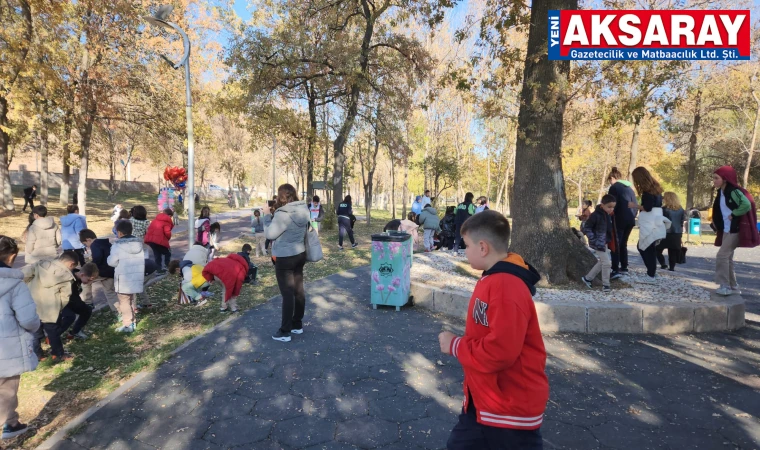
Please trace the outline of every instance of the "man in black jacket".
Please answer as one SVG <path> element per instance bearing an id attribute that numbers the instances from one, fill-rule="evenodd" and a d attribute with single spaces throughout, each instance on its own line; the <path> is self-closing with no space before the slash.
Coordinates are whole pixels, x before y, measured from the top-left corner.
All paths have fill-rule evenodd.
<path id="1" fill-rule="evenodd" d="M 34 207 L 34 198 L 36 198 L 36 193 L 37 185 L 32 186 L 27 188 L 23 190 L 24 197 L 25 203 L 22 212 L 26 212 L 27 204 L 32 210 Z"/>
<path id="2" fill-rule="evenodd" d="M 638 212 L 638 207 L 630 208 L 628 203 L 633 203 L 638 204 L 635 193 L 632 188 L 632 184 L 622 178 L 622 174 L 614 166 L 609 175 L 608 180 L 611 184 L 608 193 L 616 198 L 616 204 L 614 210 L 615 223 L 616 251 L 612 253 L 611 257 L 612 267 L 611 279 L 617 279 L 628 273 L 628 252 L 627 248 L 628 242 L 631 232 L 635 225 Z"/>

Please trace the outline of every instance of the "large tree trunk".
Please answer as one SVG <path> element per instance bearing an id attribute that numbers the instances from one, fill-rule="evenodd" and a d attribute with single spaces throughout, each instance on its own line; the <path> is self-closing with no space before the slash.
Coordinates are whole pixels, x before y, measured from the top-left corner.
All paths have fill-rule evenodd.
<path id="1" fill-rule="evenodd" d="M 345 145 L 352 131 L 358 111 L 358 105 L 363 83 L 362 79 L 368 75 L 370 46 L 374 31 L 375 18 L 367 1 L 361 1 L 362 14 L 365 20 L 365 25 L 359 58 L 359 71 L 361 75 L 353 78 L 349 91 L 345 118 L 333 145 L 334 150 L 333 173 L 333 200 L 335 204 L 343 200 L 343 194 L 345 155 Z"/>
<path id="2" fill-rule="evenodd" d="M 391 191 L 392 213 L 392 219 L 396 219 L 396 202 L 395 204 L 396 199 L 395 194 L 396 196 L 395 185 L 396 187 L 395 178 L 395 159 L 392 154 L 390 159 L 391 167 Z"/>
<path id="3" fill-rule="evenodd" d="M 757 106 L 755 123 L 754 121 L 752 138 L 748 154 L 743 176 L 743 186 L 746 188 L 748 185 L 749 179 L 749 175 L 751 167 L 753 156 L 754 150 L 757 142 L 757 138 L 758 132 L 760 128 L 760 99 L 757 95 L 753 89 L 752 94 Z"/>
<path id="4" fill-rule="evenodd" d="M 632 173 L 634 169 L 638 166 L 638 159 L 639 139 L 640 133 L 642 116 L 637 115 L 634 123 L 634 127 L 630 149 L 630 156 L 628 172 L 628 179 L 632 182 Z"/>
<path id="5" fill-rule="evenodd" d="M 332 204 L 331 199 L 331 192 L 327 183 L 328 179 L 329 165 L 329 135 L 328 130 L 329 116 L 329 112 L 327 106 L 324 106 L 323 115 L 323 129 L 325 144 L 324 166 L 323 179 L 324 184 L 325 188 L 324 190 L 326 195 L 326 204 Z"/>
<path id="6" fill-rule="evenodd" d="M 41 161 L 40 174 L 40 193 L 41 199 L 40 201 L 42 205 L 47 206 L 48 202 L 49 188 L 49 174 L 48 169 L 49 143 L 48 139 L 47 124 L 43 123 L 43 129 L 39 132 L 40 150 Z"/>
<path id="7" fill-rule="evenodd" d="M 313 186 L 314 172 L 314 161 L 315 149 L 317 145 L 318 128 L 317 117 L 316 94 L 312 86 L 308 83 L 306 84 L 308 103 L 308 108 L 310 124 L 310 131 L 308 137 L 307 161 L 306 180 L 306 191 L 309 198 L 314 194 Z"/>
<path id="8" fill-rule="evenodd" d="M 81 131 L 81 149 L 80 164 L 78 182 L 78 202 L 79 210 L 81 215 L 86 215 L 87 197 L 86 199 L 87 191 L 86 182 L 88 174 L 89 162 L 89 155 L 94 119 L 94 113 L 88 114 L 88 116 L 85 124 Z"/>
<path id="9" fill-rule="evenodd" d="M 9 155 L 10 137 L 3 129 L 8 126 L 7 112 L 8 114 L 8 104 L 7 100 L 4 96 L 0 95 L 0 183 L 2 183 L 2 194 L 0 200 L 0 206 L 7 211 L 15 211 L 15 206 L 13 200 L 9 168 Z"/>
<path id="10" fill-rule="evenodd" d="M 520 254 L 542 274 L 544 284 L 563 284 L 571 280 L 577 280 L 595 263 L 595 259 L 570 230 L 561 159 L 561 150 L 563 131 L 563 120 L 570 67 L 569 61 L 549 61 L 547 54 L 548 26 L 548 10 L 577 10 L 577 0 L 537 0 L 532 3 L 531 19 L 518 122 L 514 192 L 515 213 L 513 219 L 512 249 Z"/>
<path id="11" fill-rule="evenodd" d="M 63 147 L 62 164 L 62 178 L 61 182 L 59 203 L 62 205 L 68 205 L 69 192 L 70 188 L 70 144 L 72 129 L 72 119 L 71 115 L 68 111 L 64 119 Z"/>
<path id="12" fill-rule="evenodd" d="M 404 158 L 403 166 L 404 172 L 404 181 L 402 191 L 402 219 L 406 218 L 407 214 L 407 199 L 409 195 L 408 189 L 409 175 L 408 157 L 405 153 Z"/>
<path id="13" fill-rule="evenodd" d="M 688 176 L 687 181 L 686 208 L 687 210 L 692 208 L 694 204 L 694 185 L 697 174 L 697 139 L 699 131 L 701 119 L 701 101 L 702 91 L 698 89 L 695 103 L 695 107 L 692 128 L 689 140 Z"/>

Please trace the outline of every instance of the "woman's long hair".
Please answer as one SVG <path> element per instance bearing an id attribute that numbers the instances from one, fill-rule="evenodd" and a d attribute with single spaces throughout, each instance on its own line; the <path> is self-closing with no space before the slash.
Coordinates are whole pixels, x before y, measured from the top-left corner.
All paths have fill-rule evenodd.
<path id="1" fill-rule="evenodd" d="M 210 209 L 208 206 L 204 206 L 201 210 L 199 219 L 210 219 Z"/>
<path id="2" fill-rule="evenodd" d="M 637 167 L 632 173 L 633 183 L 638 193 L 641 194 L 646 193 L 654 195 L 662 195 L 663 189 L 646 168 L 642 167 Z"/>
<path id="3" fill-rule="evenodd" d="M 346 195 L 344 198 L 343 203 L 350 205 L 352 204 L 352 199 L 351 195 Z"/>
<path id="4" fill-rule="evenodd" d="M 663 195 L 663 208 L 674 210 L 678 210 L 682 208 L 680 201 L 676 193 L 672 192 L 665 192 Z"/>
<path id="5" fill-rule="evenodd" d="M 287 204 L 292 202 L 299 201 L 296 189 L 290 184 L 284 184 L 278 187 L 278 192 L 276 201 L 275 205 L 275 209 L 278 209 Z"/>

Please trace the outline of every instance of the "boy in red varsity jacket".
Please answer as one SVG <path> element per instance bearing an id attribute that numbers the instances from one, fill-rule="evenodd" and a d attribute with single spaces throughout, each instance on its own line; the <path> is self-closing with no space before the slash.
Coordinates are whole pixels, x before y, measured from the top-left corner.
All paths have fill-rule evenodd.
<path id="1" fill-rule="evenodd" d="M 464 337 L 459 337 L 447 331 L 439 333 L 440 350 L 457 358 L 464 369 L 464 400 L 462 413 L 448 440 L 448 450 L 481 449 L 542 449 L 541 425 L 549 393 L 548 380 L 545 373 L 546 353 L 532 297 L 535 292 L 535 285 L 540 279 L 539 274 L 517 254 L 508 252 L 510 226 L 506 218 L 493 209 L 469 217 L 460 230 L 465 241 L 468 261 L 474 269 L 484 271 L 475 288 L 469 304 Z"/>

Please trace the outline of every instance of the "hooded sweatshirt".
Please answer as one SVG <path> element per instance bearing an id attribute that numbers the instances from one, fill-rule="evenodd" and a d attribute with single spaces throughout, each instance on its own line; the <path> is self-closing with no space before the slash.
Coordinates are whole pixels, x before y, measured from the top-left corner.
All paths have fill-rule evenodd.
<path id="1" fill-rule="evenodd" d="M 272 256 L 277 257 L 286 257 L 298 255 L 306 251 L 304 240 L 305 240 L 306 228 L 310 220 L 309 212 L 304 201 L 295 201 L 287 204 L 279 208 L 274 214 L 272 222 L 266 230 L 265 233 L 266 238 L 273 241 L 272 248 Z"/>
<path id="2" fill-rule="evenodd" d="M 437 211 L 433 206 L 429 206 L 424 208 L 418 219 L 419 224 L 424 228 L 422 229 L 427 229 L 439 231 L 440 229 L 440 220 Z"/>
<path id="3" fill-rule="evenodd" d="M 144 237 L 144 241 L 147 245 L 152 243 L 164 247 L 169 248 L 173 225 L 172 217 L 163 213 L 157 215 L 156 219 L 151 222 Z"/>
<path id="4" fill-rule="evenodd" d="M 411 211 L 418 215 L 421 214 L 424 205 L 423 205 L 421 200 L 422 198 L 421 196 L 417 196 L 411 207 Z"/>
<path id="5" fill-rule="evenodd" d="M 211 261 L 203 268 L 202 275 L 208 281 L 213 281 L 214 277 L 219 278 L 225 288 L 225 295 L 224 302 L 229 301 L 231 298 L 239 296 L 245 279 L 248 273 L 249 267 L 247 262 L 239 254 L 231 254 L 224 258 L 218 258 Z M 309 212 L 302 208 L 307 215 Z"/>
<path id="6" fill-rule="evenodd" d="M 36 305 L 37 313 L 43 323 L 56 323 L 62 309 L 68 304 L 71 293 L 71 281 L 75 278 L 70 269 L 59 261 L 55 259 L 40 261 L 34 264 L 25 266 L 21 269 L 24 275 L 24 280 L 27 284 Z"/>
<path id="7" fill-rule="evenodd" d="M 200 218 L 195 221 L 196 237 L 196 242 L 201 242 L 204 246 L 209 244 L 210 236 L 210 220 L 207 218 Z"/>
<path id="8" fill-rule="evenodd" d="M 731 212 L 731 222 L 728 229 L 731 233 L 739 233 L 739 247 L 752 248 L 760 245 L 760 236 L 757 229 L 756 205 L 753 196 L 747 191 L 739 186 L 736 172 L 732 166 L 722 166 L 713 172 L 728 182 L 724 190 L 718 190 L 712 209 L 712 219 L 716 229 L 716 236 L 715 246 L 721 246 L 726 227 L 724 215 L 720 207 L 723 203 Z"/>
<path id="9" fill-rule="evenodd" d="M 144 267 L 145 263 L 143 249 L 143 243 L 141 239 L 130 235 L 119 239 L 112 244 L 110 254 L 107 259 L 108 266 L 114 267 L 114 289 L 117 294 L 133 294 L 142 293 L 144 289 Z"/>
<path id="10" fill-rule="evenodd" d="M 38 361 L 33 351 L 33 337 L 31 333 L 35 332 L 40 326 L 40 320 L 36 311 L 36 306 L 28 288 L 23 282 L 24 275 L 21 270 L 11 268 L 0 262 L 0 378 L 6 378 L 16 376 L 36 368 Z"/>
<path id="11" fill-rule="evenodd" d="M 54 259 L 57 255 L 57 249 L 61 244 L 62 239 L 60 230 L 52 217 L 42 217 L 35 220 L 28 230 L 27 237 L 25 255 L 25 263 L 31 264 L 44 259 Z"/>
<path id="12" fill-rule="evenodd" d="M 62 245 L 63 250 L 81 249 L 85 247 L 81 242 L 79 236 L 80 231 L 87 228 L 86 219 L 83 215 L 71 213 L 60 218 L 61 225 Z"/>
<path id="13" fill-rule="evenodd" d="M 477 283 L 469 303 L 464 336 L 456 338 L 451 343 L 450 351 L 461 363 L 464 373 L 464 411 L 468 409 L 470 400 L 474 402 L 477 412 L 477 423 L 491 427 L 518 429 L 536 429 L 540 427 L 549 393 L 548 379 L 545 373 L 546 353 L 532 296 L 536 292 L 535 285 L 540 279 L 539 273 L 518 255 L 511 252 L 506 259 L 497 263 L 484 273 Z"/>
<path id="14" fill-rule="evenodd" d="M 188 252 L 184 255 L 183 260 L 191 261 L 193 265 L 205 266 L 208 261 L 209 250 L 205 247 L 197 244 L 192 246 Z"/>
<path id="15" fill-rule="evenodd" d="M 638 213 L 638 208 L 628 208 L 628 202 L 638 203 L 631 183 L 626 180 L 619 180 L 610 187 L 608 193 L 616 198 L 616 205 L 614 209 L 615 222 L 615 226 L 621 229 L 635 226 L 635 219 Z"/>

